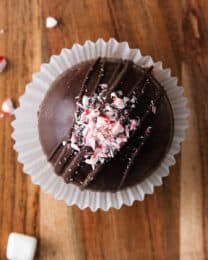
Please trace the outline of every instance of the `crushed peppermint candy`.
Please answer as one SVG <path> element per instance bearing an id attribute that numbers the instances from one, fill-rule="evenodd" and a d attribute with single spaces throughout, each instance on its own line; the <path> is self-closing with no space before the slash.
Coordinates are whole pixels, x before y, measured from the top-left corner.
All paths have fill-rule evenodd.
<path id="1" fill-rule="evenodd" d="M 15 110 L 12 100 L 9 98 L 8 98 L 4 100 L 2 104 L 2 108 L 1 106 L 3 114 L 9 115 L 13 115 Z"/>
<path id="2" fill-rule="evenodd" d="M 153 99 L 151 102 L 151 109 L 153 114 L 156 114 L 157 108 L 155 105 Z"/>
<path id="3" fill-rule="evenodd" d="M 76 119 L 73 128 L 70 143 L 71 141 L 71 146 L 74 150 L 79 151 L 84 147 L 89 147 L 90 150 L 85 157 L 85 163 L 89 164 L 94 170 L 96 163 L 102 163 L 109 158 L 113 158 L 115 155 L 127 141 L 131 132 L 136 130 L 140 123 L 139 118 L 129 119 L 127 106 L 131 107 L 132 103 L 136 103 L 135 99 L 128 100 L 130 99 L 122 95 L 122 92 L 115 92 L 111 93 L 112 103 L 106 103 L 102 95 L 107 87 L 106 83 L 101 85 L 102 90 L 100 93 L 90 97 L 83 95 L 81 103 L 77 103 L 78 111 L 75 116 Z"/>
<path id="4" fill-rule="evenodd" d="M 145 133 L 146 136 L 150 135 L 152 128 L 151 126 L 150 126 L 146 128 Z"/>
<path id="5" fill-rule="evenodd" d="M 0 72 L 3 72 L 5 69 L 7 65 L 7 61 L 5 57 L 4 56 L 0 56 Z"/>
<path id="6" fill-rule="evenodd" d="M 64 146 L 68 143 L 65 141 L 66 140 L 62 141 L 62 145 Z"/>
<path id="7" fill-rule="evenodd" d="M 119 108 L 117 109 L 121 109 L 125 108 L 126 104 L 129 100 L 129 98 L 127 97 L 119 98 L 113 91 L 111 94 L 111 98 L 113 99 L 113 103 L 112 103 L 114 107 Z M 120 92 L 119 94 L 121 94 Z"/>

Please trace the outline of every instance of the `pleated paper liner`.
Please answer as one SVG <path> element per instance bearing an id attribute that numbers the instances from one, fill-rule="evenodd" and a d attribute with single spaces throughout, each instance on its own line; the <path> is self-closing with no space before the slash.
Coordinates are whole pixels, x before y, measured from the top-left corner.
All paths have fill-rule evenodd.
<path id="1" fill-rule="evenodd" d="M 16 119 L 12 123 L 14 130 L 12 136 L 15 141 L 14 149 L 18 152 L 18 159 L 23 165 L 23 171 L 30 175 L 33 183 L 40 185 L 42 191 L 53 194 L 56 199 L 65 201 L 68 206 L 77 205 L 81 210 L 88 207 L 93 211 L 100 209 L 107 210 L 112 207 L 118 209 L 124 204 L 130 206 L 135 200 L 143 201 L 146 194 L 152 194 L 155 186 L 160 186 L 162 183 L 162 178 L 169 174 L 169 167 L 175 164 L 174 155 L 180 151 L 180 143 L 185 139 L 185 130 L 188 126 L 187 118 L 189 113 L 186 106 L 187 100 L 183 95 L 183 88 L 177 85 L 177 78 L 171 76 L 171 69 L 163 69 L 162 62 L 154 62 L 150 56 L 142 56 L 139 49 L 130 49 L 127 42 L 118 43 L 114 38 L 106 42 L 102 39 L 98 39 L 95 43 L 87 40 L 84 45 L 74 44 L 71 49 L 63 49 L 60 55 L 56 55 L 52 56 L 48 64 L 42 64 L 40 72 L 33 74 L 32 82 L 26 85 L 25 93 L 19 98 L 20 106 L 16 109 L 15 114 Z M 165 89 L 171 103 L 174 115 L 174 135 L 172 143 L 168 152 L 159 167 L 148 177 L 143 182 L 115 193 L 94 191 L 87 190 L 81 191 L 76 185 L 64 183 L 63 179 L 55 174 L 51 165 L 47 160 L 40 143 L 38 129 L 38 120 L 37 113 L 39 106 L 51 84 L 62 72 L 79 62 L 99 57 L 113 57 L 125 59 L 130 59 L 135 63 L 141 66 L 154 66 L 153 72 L 157 79 Z"/>

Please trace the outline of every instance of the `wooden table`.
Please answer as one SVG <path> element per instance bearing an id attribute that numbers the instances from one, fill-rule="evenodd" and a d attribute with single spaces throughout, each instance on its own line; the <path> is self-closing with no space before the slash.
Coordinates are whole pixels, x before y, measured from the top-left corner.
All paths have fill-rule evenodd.
<path id="1" fill-rule="evenodd" d="M 144 54 L 149 54 L 156 60 L 162 60 L 165 66 L 171 68 L 174 75 L 179 78 L 179 83 L 185 87 L 185 93 L 189 98 L 189 105 L 191 110 L 190 127 L 187 133 L 187 139 L 183 145 L 181 154 L 177 156 L 177 164 L 171 168 L 171 175 L 164 180 L 164 185 L 156 189 L 154 195 L 147 196 L 143 203 L 136 202 L 132 207 L 124 207 L 120 210 L 111 209 L 107 212 L 100 211 L 93 213 L 88 209 L 81 211 L 76 207 L 68 207 L 62 202 L 54 200 L 52 196 L 42 193 L 38 187 L 32 184 L 30 178 L 22 173 L 22 166 L 17 161 L 17 156 L 12 148 L 13 142 L 10 137 L 12 130 L 10 125 L 12 118 L 6 117 L 0 120 L 0 260 L 5 259 L 5 250 L 9 233 L 13 231 L 25 233 L 39 238 L 39 244 L 37 259 L 48 260 L 80 260 L 84 259 L 93 260 L 101 259 L 110 260 L 118 259 L 125 260 L 178 260 L 197 260 L 208 259 L 208 74 L 208 0 L 122 0 L 70 0 L 0 0 L 0 28 L 5 28 L 5 33 L 0 35 L 0 54 L 5 55 L 9 61 L 9 65 L 6 71 L 0 75 L 0 103 L 7 97 L 11 97 L 18 105 L 18 97 L 23 94 L 25 84 L 31 80 L 32 73 L 39 70 L 40 63 L 48 61 L 51 54 L 58 54 L 63 47 L 71 47 L 74 42 L 83 43 L 86 39 L 95 40 L 100 37 L 107 39 L 114 37 L 120 41 L 128 41 L 131 47 L 139 47 Z M 59 25 L 53 29 L 46 29 L 44 24 L 46 16 L 55 16 L 59 21 Z"/>

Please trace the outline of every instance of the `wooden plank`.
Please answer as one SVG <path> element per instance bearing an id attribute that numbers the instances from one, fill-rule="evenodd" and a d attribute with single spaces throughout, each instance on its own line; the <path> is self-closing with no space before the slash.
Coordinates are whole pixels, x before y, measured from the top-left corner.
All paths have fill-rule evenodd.
<path id="1" fill-rule="evenodd" d="M 190 259 L 197 260 L 204 259 L 203 240 L 203 222 L 202 197 L 203 193 L 202 186 L 202 174 L 198 174 L 202 172 L 200 153 L 199 146 L 200 148 L 199 141 L 197 119 L 197 117 L 193 107 L 193 98 L 190 92 L 190 86 L 191 82 L 189 80 L 191 76 L 186 65 L 184 65 L 182 72 L 183 78 L 183 82 L 186 87 L 186 95 L 190 98 L 189 107 L 191 112 L 190 121 L 191 128 L 187 131 L 187 136 L 186 140 L 183 145 L 182 152 L 181 175 L 181 201 L 180 222 L 181 226 L 180 233 L 180 253 L 181 259 L 187 260 Z"/>
<path id="2" fill-rule="evenodd" d="M 30 81 L 32 72 L 38 70 L 41 60 L 41 51 L 40 46 L 41 40 L 41 36 L 39 16 L 39 5 L 37 1 L 0 1 L 0 27 L 5 29 L 5 33 L 0 35 L 0 54 L 5 55 L 8 59 L 9 64 L 7 70 L 0 75 L 0 104 L 7 97 L 13 98 L 16 104 L 19 96 L 23 94 L 25 84 Z M 22 232 L 33 235 L 39 236 L 39 188 L 31 183 L 31 179 L 22 173 L 22 166 L 17 163 L 17 156 L 12 148 L 13 143 L 11 136 L 12 129 L 10 124 L 13 117 L 7 117 L 0 120 L 0 197 L 0 259 L 5 259 L 5 251 L 9 233 L 13 231 Z"/>
<path id="3" fill-rule="evenodd" d="M 208 128 L 207 119 L 208 103 L 207 105 L 208 90 L 207 86 L 208 56 L 208 32 L 207 28 L 208 24 L 207 16 L 208 12 L 208 1 L 186 1 L 183 5 L 183 21 L 184 43 L 184 60 L 182 63 L 182 80 L 186 93 L 189 98 L 189 105 L 191 110 L 190 123 L 190 127 L 187 133 L 187 139 L 183 146 L 182 153 L 181 182 L 181 195 L 180 234 L 180 253 L 181 259 L 196 259 L 198 260 L 207 258 L 207 184 L 207 150 L 208 146 L 207 134 Z"/>

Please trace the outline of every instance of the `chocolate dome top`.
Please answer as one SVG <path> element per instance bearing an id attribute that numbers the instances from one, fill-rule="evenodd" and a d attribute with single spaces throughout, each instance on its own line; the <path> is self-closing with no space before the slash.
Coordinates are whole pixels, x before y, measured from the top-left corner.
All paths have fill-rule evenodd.
<path id="1" fill-rule="evenodd" d="M 52 164 L 57 174 L 62 176 L 67 183 L 72 182 L 83 188 L 114 191 L 137 183 L 150 174 L 159 165 L 171 143 L 173 134 L 173 113 L 164 89 L 152 75 L 153 68 L 142 68 L 127 60 L 103 58 L 99 58 L 75 65 L 57 78 L 48 91 L 40 107 L 39 114 L 39 130 L 40 140 L 47 158 Z"/>

